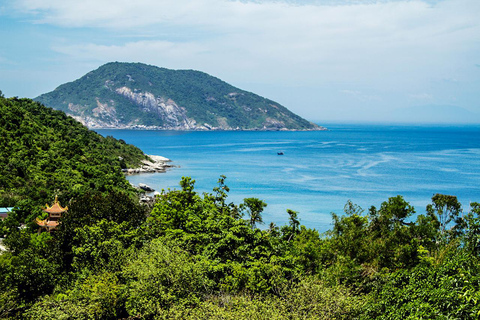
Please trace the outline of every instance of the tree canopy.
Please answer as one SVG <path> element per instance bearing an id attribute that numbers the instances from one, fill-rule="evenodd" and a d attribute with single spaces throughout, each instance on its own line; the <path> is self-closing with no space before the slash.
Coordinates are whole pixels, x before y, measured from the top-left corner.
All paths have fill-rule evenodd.
<path id="1" fill-rule="evenodd" d="M 40 203 L 51 202 L 56 193 L 62 203 L 91 190 L 103 192 L 118 190 L 133 193 L 134 191 L 122 173 L 121 168 L 139 166 L 141 160 L 147 158 L 141 150 L 111 137 L 104 137 L 88 129 L 72 118 L 59 111 L 55 111 L 29 99 L 7 98 L 0 97 L 0 149 L 0 206 L 23 208 L 22 223 L 28 214 L 26 210 L 32 211 Z"/>

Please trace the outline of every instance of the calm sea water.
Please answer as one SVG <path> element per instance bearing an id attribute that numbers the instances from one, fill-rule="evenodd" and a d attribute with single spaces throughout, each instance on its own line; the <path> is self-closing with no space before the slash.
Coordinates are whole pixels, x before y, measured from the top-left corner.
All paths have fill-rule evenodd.
<path id="1" fill-rule="evenodd" d="M 378 207 L 391 196 L 401 195 L 416 208 L 417 213 L 424 213 L 425 207 L 435 193 L 456 195 L 468 211 L 470 201 L 480 201 L 480 126 L 395 126 L 373 125 L 337 125 L 328 125 L 330 131 L 318 132 L 176 132 L 120 130 L 97 130 L 102 136 L 110 135 L 140 147 L 145 153 L 169 157 L 177 167 L 165 173 L 130 175 L 129 180 L 135 184 L 143 182 L 158 190 L 170 188 L 180 188 L 178 184 L 182 176 L 190 176 L 196 180 L 197 192 L 210 192 L 216 185 L 220 175 L 227 175 L 226 183 L 230 188 L 230 200 L 238 204 L 246 197 L 257 197 L 268 203 L 263 216 L 266 226 L 272 221 L 279 225 L 287 224 L 288 218 L 286 208 L 298 211 L 302 224 L 323 232 L 331 228 L 331 212 L 342 214 L 345 203 L 350 200 L 367 210 L 372 204 Z M 276 155 L 281 151 L 285 155 Z"/>

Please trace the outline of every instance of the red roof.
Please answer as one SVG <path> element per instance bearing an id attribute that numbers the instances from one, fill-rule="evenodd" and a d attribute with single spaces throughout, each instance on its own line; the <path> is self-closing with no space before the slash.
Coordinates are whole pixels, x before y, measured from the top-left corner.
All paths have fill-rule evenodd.
<path id="1" fill-rule="evenodd" d="M 53 205 L 49 207 L 50 206 L 46 205 L 46 209 L 43 209 L 43 211 L 44 211 L 51 214 L 54 213 L 60 213 L 64 212 L 68 210 L 68 206 L 64 208 L 60 206 L 59 201 L 58 203 L 57 197 L 55 197 L 55 201 Z"/>
<path id="2" fill-rule="evenodd" d="M 37 220 L 34 222 L 38 223 L 36 224 L 43 227 L 51 228 L 54 228 L 58 226 L 59 222 L 57 221 L 51 221 L 35 219 Z"/>

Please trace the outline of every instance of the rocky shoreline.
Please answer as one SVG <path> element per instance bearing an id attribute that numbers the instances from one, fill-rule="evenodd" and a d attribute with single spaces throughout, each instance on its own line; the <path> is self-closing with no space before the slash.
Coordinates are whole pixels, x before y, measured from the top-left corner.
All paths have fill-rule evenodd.
<path id="1" fill-rule="evenodd" d="M 122 169 L 122 173 L 123 172 L 128 175 L 133 174 L 148 173 L 165 172 L 169 168 L 175 167 L 169 163 L 172 161 L 169 159 L 161 156 L 153 155 L 147 155 L 150 160 L 142 160 L 142 164 L 141 167 L 137 168 Z"/>
<path id="2" fill-rule="evenodd" d="M 176 127 L 154 126 L 140 125 L 110 125 L 102 124 L 89 120 L 87 121 L 80 117 L 69 114 L 68 115 L 72 117 L 86 126 L 90 129 L 94 130 L 98 129 L 121 130 L 127 130 L 168 131 L 184 131 L 188 132 L 193 131 L 268 131 L 272 132 L 279 131 L 288 131 L 292 132 L 311 131 L 327 131 L 328 128 L 321 126 L 315 128 L 305 129 L 294 129 L 269 127 L 255 128 L 246 129 L 226 127 L 215 127 L 205 124 L 202 126 L 186 127 L 182 126 Z"/>

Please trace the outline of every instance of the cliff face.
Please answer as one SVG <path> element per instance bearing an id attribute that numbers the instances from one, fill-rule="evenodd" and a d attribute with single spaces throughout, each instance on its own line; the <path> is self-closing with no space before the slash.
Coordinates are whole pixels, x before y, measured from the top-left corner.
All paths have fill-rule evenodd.
<path id="1" fill-rule="evenodd" d="M 155 95 L 147 91 L 145 92 L 134 92 L 128 87 L 115 88 L 115 92 L 127 99 L 139 108 L 142 112 L 151 114 L 161 120 L 165 128 L 184 129 L 186 130 L 195 129 L 195 120 L 187 118 L 187 109 L 179 107 L 172 99 L 165 100 L 165 97 L 155 97 Z"/>
<path id="2" fill-rule="evenodd" d="M 216 78 L 201 72 L 189 70 L 172 70 L 136 63 L 109 63 L 73 82 L 62 85 L 50 93 L 39 96 L 35 100 L 55 109 L 62 110 L 90 128 L 130 128 L 176 130 L 321 130 L 324 129 L 294 114 L 278 103 L 234 87 Z"/>

